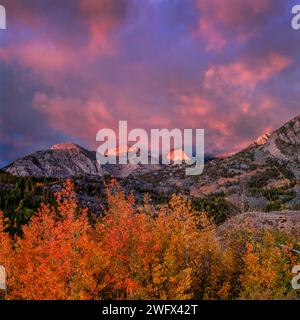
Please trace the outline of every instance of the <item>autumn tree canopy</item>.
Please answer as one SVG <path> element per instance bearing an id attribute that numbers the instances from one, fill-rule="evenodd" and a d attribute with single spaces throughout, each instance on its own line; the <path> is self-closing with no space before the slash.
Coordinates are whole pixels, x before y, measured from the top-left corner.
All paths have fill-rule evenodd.
<path id="1" fill-rule="evenodd" d="M 278 246 L 278 239 L 291 247 L 299 246 L 299 241 L 288 236 L 267 231 L 259 232 L 245 228 L 233 232 L 224 239 L 219 239 L 214 222 L 204 213 L 194 211 L 190 201 L 179 195 L 174 195 L 167 206 L 155 208 L 146 194 L 143 204 L 138 204 L 133 196 L 125 194 L 114 179 L 106 186 L 107 206 L 104 216 L 89 220 L 87 210 L 79 207 L 72 181 L 66 181 L 63 190 L 57 193 L 55 205 L 42 204 L 40 208 L 22 230 L 22 236 L 10 237 L 5 229 L 7 222 L 0 211 L 0 263 L 5 265 L 8 275 L 8 292 L 7 299 L 176 299 L 266 299 L 293 298 L 298 294 L 290 285 L 292 267 L 300 260 L 295 254 Z"/>

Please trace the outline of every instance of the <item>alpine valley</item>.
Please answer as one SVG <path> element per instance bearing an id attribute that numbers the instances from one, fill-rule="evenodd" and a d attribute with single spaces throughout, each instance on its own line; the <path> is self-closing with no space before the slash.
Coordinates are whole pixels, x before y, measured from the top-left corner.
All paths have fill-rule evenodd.
<path id="1" fill-rule="evenodd" d="M 231 156 L 224 158 L 207 158 L 203 174 L 198 176 L 185 176 L 186 163 L 176 164 L 176 157 L 186 157 L 181 150 L 173 150 L 168 156 L 175 162 L 171 165 L 108 165 L 100 166 L 96 160 L 96 153 L 72 143 L 57 144 L 46 150 L 38 151 L 17 160 L 2 169 L 0 175 L 0 209 L 6 213 L 14 211 L 18 213 L 11 218 L 12 225 L 20 226 L 28 221 L 41 202 L 53 202 L 53 194 L 61 189 L 64 181 L 68 179 L 74 180 L 80 206 L 89 208 L 91 213 L 102 214 L 106 200 L 104 184 L 112 177 L 116 178 L 125 192 L 134 194 L 138 202 L 147 194 L 151 197 L 152 205 L 156 208 L 166 205 L 172 194 L 180 193 L 191 199 L 194 207 L 210 214 L 219 226 L 226 221 L 225 226 L 241 223 L 246 217 L 254 225 L 262 225 L 272 228 L 284 229 L 294 233 L 300 222 L 300 114 L 274 132 L 265 134 L 258 138 L 245 149 Z M 118 156 L 120 152 L 127 152 L 128 148 L 121 148 L 115 151 Z M 14 232 L 19 232 L 18 226 Z"/>

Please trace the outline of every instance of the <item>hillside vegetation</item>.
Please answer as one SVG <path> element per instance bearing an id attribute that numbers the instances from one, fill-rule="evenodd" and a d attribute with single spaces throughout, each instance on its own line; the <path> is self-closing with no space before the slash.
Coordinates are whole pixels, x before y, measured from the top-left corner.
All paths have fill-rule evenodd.
<path id="1" fill-rule="evenodd" d="M 126 196 L 116 181 L 112 180 L 106 187 L 107 202 L 104 216 L 88 217 L 87 210 L 79 207 L 72 181 L 66 181 L 63 189 L 55 195 L 55 205 L 42 204 L 27 224 L 22 229 L 21 235 L 10 236 L 5 230 L 11 226 L 1 211 L 0 218 L 0 263 L 5 265 L 8 273 L 8 299 L 295 299 L 300 294 L 291 287 L 292 267 L 298 263 L 300 257 L 288 248 L 300 249 L 299 238 L 286 233 L 273 230 L 259 230 L 244 226 L 234 229 L 220 242 L 216 226 L 205 213 L 194 211 L 191 202 L 184 197 L 177 195 L 172 196 L 170 202 L 158 212 L 151 203 L 149 197 L 145 197 L 142 205 L 137 204 L 133 196 Z"/>

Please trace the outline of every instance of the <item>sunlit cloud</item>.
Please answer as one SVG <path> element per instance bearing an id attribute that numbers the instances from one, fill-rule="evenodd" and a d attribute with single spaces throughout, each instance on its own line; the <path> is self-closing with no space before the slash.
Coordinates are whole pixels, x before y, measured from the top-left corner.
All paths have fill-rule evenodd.
<path id="1" fill-rule="evenodd" d="M 45 0 L 42 5 L 37 2 L 21 8 L 17 0 L 2 0 L 9 14 L 9 27 L 3 34 L 0 46 L 1 98 L 1 117 L 0 136 L 3 161 L 11 161 L 17 156 L 67 140 L 80 143 L 93 150 L 96 146 L 95 136 L 98 130 L 105 127 L 116 129 L 119 120 L 128 120 L 129 129 L 136 128 L 205 128 L 206 153 L 218 154 L 235 152 L 248 144 L 267 129 L 272 130 L 299 112 L 300 46 L 296 33 L 290 27 L 290 17 L 285 0 L 240 1 L 236 0 L 167 0 L 163 1 L 87 0 Z"/>

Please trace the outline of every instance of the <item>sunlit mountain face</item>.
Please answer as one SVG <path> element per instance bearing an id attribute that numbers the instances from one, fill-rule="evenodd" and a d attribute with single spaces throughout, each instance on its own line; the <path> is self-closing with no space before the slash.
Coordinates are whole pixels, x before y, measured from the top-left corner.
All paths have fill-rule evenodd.
<path id="1" fill-rule="evenodd" d="M 167 155 L 166 157 L 167 159 L 176 163 L 177 162 L 187 161 L 191 159 L 190 158 L 182 149 L 174 149 L 176 150 L 171 150 Z"/>
<path id="2" fill-rule="evenodd" d="M 299 113 L 300 89 L 300 32 L 291 27 L 293 1 L 279 0 L 259 0 L 247 1 L 225 0 L 71 0 L 64 1 L 52 0 L 22 2 L 18 0 L 2 0 L 1 4 L 6 8 L 7 20 L 7 30 L 0 30 L 0 88 L 1 122 L 0 129 L 1 167 L 24 155 L 64 141 L 71 141 L 90 150 L 97 150 L 96 133 L 103 128 L 117 129 L 120 120 L 128 120 L 128 129 L 141 128 L 147 131 L 157 128 L 201 128 L 205 129 L 205 153 L 216 156 L 232 154 L 246 147 L 260 135 L 274 130 Z M 266 141 L 264 136 L 258 143 Z"/>

